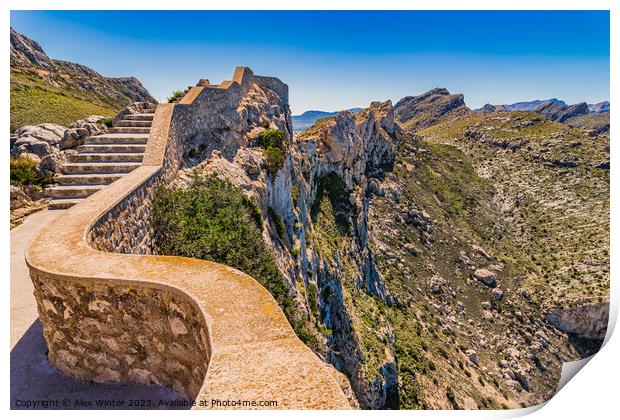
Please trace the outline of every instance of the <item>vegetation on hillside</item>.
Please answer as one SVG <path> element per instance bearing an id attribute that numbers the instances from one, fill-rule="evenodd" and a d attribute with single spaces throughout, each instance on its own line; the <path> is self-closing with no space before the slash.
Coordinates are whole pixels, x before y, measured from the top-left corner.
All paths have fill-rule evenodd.
<path id="1" fill-rule="evenodd" d="M 10 183 L 13 185 L 31 185 L 40 187 L 52 183 L 51 179 L 43 176 L 36 170 L 38 165 L 37 162 L 27 157 L 22 156 L 20 157 L 11 157 L 10 162 Z"/>
<path id="2" fill-rule="evenodd" d="M 283 166 L 286 158 L 286 146 L 284 142 L 284 135 L 281 131 L 274 129 L 267 130 L 260 133 L 257 140 L 257 145 L 262 147 L 264 150 L 266 166 L 269 173 L 273 175 Z"/>
<path id="3" fill-rule="evenodd" d="M 504 209 L 500 218 L 506 221 L 506 227 L 511 238 L 527 256 L 527 285 L 544 303 L 559 305 L 578 300 L 595 301 L 609 294 L 609 136 L 593 136 L 564 124 L 552 122 L 537 114 L 526 112 L 507 112 L 447 121 L 419 132 L 432 144 L 450 144 L 460 149 L 472 161 L 477 174 L 483 174 L 498 191 L 494 201 Z"/>
<path id="4" fill-rule="evenodd" d="M 106 116 L 115 115 L 123 106 L 119 104 L 115 105 L 109 103 L 102 97 L 94 93 L 90 93 L 71 88 L 64 84 L 54 85 L 44 81 L 36 75 L 23 72 L 12 71 L 10 89 L 10 129 L 12 133 L 20 127 L 26 125 L 33 125 L 45 123 L 53 123 L 66 126 L 75 121 L 90 115 L 101 115 Z"/>
<path id="5" fill-rule="evenodd" d="M 304 317 L 296 311 L 293 300 L 288 293 L 284 280 L 276 265 L 275 260 L 261 236 L 262 222 L 260 218 L 260 209 L 242 191 L 227 180 L 222 180 L 212 175 L 196 175 L 187 189 L 178 189 L 167 187 L 161 187 L 156 190 L 153 204 L 154 208 L 154 220 L 159 233 L 158 244 L 163 254 L 203 259 L 220 263 L 236 268 L 251 276 L 269 290 L 282 309 L 300 338 L 309 346 L 316 349 L 317 344 L 312 327 Z"/>
<path id="6" fill-rule="evenodd" d="M 180 101 L 185 95 L 187 92 L 187 90 L 183 91 L 173 91 L 170 96 L 167 97 L 167 102 L 170 103 L 176 103 Z"/>

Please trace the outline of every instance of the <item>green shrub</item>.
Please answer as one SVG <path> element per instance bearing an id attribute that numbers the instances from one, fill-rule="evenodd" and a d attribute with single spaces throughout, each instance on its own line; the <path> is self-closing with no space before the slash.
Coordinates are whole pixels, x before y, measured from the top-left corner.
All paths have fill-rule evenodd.
<path id="1" fill-rule="evenodd" d="M 113 125 L 113 119 L 111 118 L 104 118 L 98 121 L 99 123 L 104 125 L 109 128 L 111 128 Z"/>
<path id="2" fill-rule="evenodd" d="M 257 144 L 265 149 L 270 146 L 278 148 L 283 150 L 284 142 L 284 134 L 280 131 L 276 129 L 268 130 L 262 132 L 258 135 Z"/>
<path id="3" fill-rule="evenodd" d="M 167 102 L 169 103 L 173 103 L 178 102 L 184 97 L 187 91 L 173 91 L 171 95 L 167 98 Z"/>
<path id="4" fill-rule="evenodd" d="M 310 282 L 308 283 L 307 292 L 307 296 L 310 308 L 312 313 L 315 317 L 316 318 L 318 318 L 319 314 L 319 309 L 317 303 L 316 297 L 317 293 L 317 288 L 315 284 Z"/>
<path id="5" fill-rule="evenodd" d="M 262 231 L 263 226 L 262 213 L 259 207 L 255 201 L 247 195 L 243 194 L 242 199 L 243 203 L 250 213 L 252 219 Z"/>
<path id="6" fill-rule="evenodd" d="M 274 223 L 278 236 L 280 239 L 284 239 L 286 230 L 283 222 L 282 219 L 275 211 L 272 207 L 268 207 L 268 215 L 272 220 Z"/>
<path id="7" fill-rule="evenodd" d="M 44 177 L 37 172 L 37 162 L 26 157 L 20 157 L 14 158 L 13 156 L 10 160 L 10 183 L 14 185 L 29 185 L 42 186 L 53 182 L 52 179 Z"/>
<path id="8" fill-rule="evenodd" d="M 298 247 L 294 247 L 291 251 L 291 255 L 295 260 L 299 256 L 300 250 L 300 248 Z"/>
<path id="9" fill-rule="evenodd" d="M 294 207 L 297 207 L 299 196 L 299 190 L 295 185 L 294 187 L 293 185 L 291 194 L 292 198 L 292 202 Z"/>
<path id="10" fill-rule="evenodd" d="M 160 187 L 156 189 L 153 201 L 155 227 L 158 229 L 157 243 L 163 254 L 183 256 L 208 260 L 228 265 L 247 273 L 268 289 L 281 307 L 298 336 L 310 347 L 316 349 L 318 342 L 312 332 L 312 324 L 301 314 L 297 313 L 292 299 L 289 295 L 283 277 L 278 269 L 272 254 L 263 241 L 257 215 L 261 212 L 253 201 L 238 188 L 228 181 L 219 179 L 212 176 L 195 176 L 188 189 L 176 189 L 168 187 Z"/>
<path id="11" fill-rule="evenodd" d="M 267 130 L 260 133 L 257 140 L 257 144 L 263 148 L 266 160 L 266 166 L 269 173 L 273 175 L 283 166 L 286 158 L 286 147 L 284 143 L 284 135 L 281 131 L 273 129 L 275 130 Z"/>

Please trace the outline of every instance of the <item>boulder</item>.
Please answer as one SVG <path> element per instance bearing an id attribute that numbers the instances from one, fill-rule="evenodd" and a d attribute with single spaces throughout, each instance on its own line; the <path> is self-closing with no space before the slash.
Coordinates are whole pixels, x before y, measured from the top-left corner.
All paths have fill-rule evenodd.
<path id="1" fill-rule="evenodd" d="M 416 248 L 413 244 L 409 243 L 406 243 L 404 246 L 405 250 L 407 251 L 414 256 L 418 254 L 418 252 Z"/>
<path id="2" fill-rule="evenodd" d="M 28 195 L 25 192 L 21 186 L 10 185 L 10 210 L 14 210 L 28 205 L 32 203 L 32 201 Z"/>
<path id="3" fill-rule="evenodd" d="M 46 123 L 44 124 L 23 126 L 16 131 L 17 138 L 17 142 L 23 139 L 31 139 L 45 142 L 51 145 L 57 145 L 60 141 L 66 129 L 67 128 L 56 124 Z"/>
<path id="4" fill-rule="evenodd" d="M 74 149 L 83 144 L 87 137 L 101 134 L 108 131 L 107 126 L 98 122 L 105 118 L 97 115 L 91 115 L 89 117 L 79 120 L 71 125 L 64 133 L 59 145 L 60 150 Z"/>
<path id="5" fill-rule="evenodd" d="M 48 143 L 43 141 L 37 140 L 33 138 L 26 138 L 22 139 L 18 139 L 11 150 L 11 156 L 19 156 L 25 154 L 35 155 L 40 159 L 52 153 L 55 148 Z"/>
<path id="6" fill-rule="evenodd" d="M 53 176 L 61 172 L 62 165 L 67 164 L 67 154 L 59 151 L 54 151 L 46 156 L 42 159 L 39 165 L 39 169 L 40 173 L 44 176 Z"/>
<path id="7" fill-rule="evenodd" d="M 483 283 L 485 286 L 494 288 L 496 286 L 497 282 L 496 278 L 495 273 L 487 269 L 478 269 L 474 271 L 473 276 L 475 279 Z"/>
<path id="8" fill-rule="evenodd" d="M 437 294 L 441 292 L 442 287 L 445 283 L 445 282 L 444 278 L 438 275 L 434 275 L 431 279 L 429 284 L 431 292 L 435 294 Z"/>
<path id="9" fill-rule="evenodd" d="M 471 349 L 470 349 L 465 352 L 465 353 L 470 361 L 472 363 L 476 365 L 478 364 L 477 353 L 475 350 Z"/>
<path id="10" fill-rule="evenodd" d="M 503 290 L 499 288 L 494 288 L 492 291 L 492 299 L 496 301 L 498 301 L 502 299 L 504 294 Z"/>

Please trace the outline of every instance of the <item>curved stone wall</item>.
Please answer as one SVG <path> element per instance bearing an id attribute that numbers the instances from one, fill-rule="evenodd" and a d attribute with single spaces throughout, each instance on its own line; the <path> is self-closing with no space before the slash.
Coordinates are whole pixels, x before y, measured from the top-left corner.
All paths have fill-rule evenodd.
<path id="1" fill-rule="evenodd" d="M 142 166 L 70 209 L 40 232 L 26 252 L 51 363 L 64 372 L 85 380 L 156 383 L 172 387 L 192 398 L 209 402 L 213 400 L 277 401 L 277 408 L 350 408 L 334 369 L 320 361 L 297 337 L 273 297 L 254 279 L 234 269 L 206 261 L 179 257 L 148 255 L 155 250 L 149 199 L 154 187 L 173 178 L 180 164 L 183 142 L 217 121 L 218 111 L 237 104 L 251 82 L 266 83 L 284 92 L 287 86 L 276 79 L 255 77 L 248 68 L 236 68 L 234 79 L 215 86 L 203 84 L 190 90 L 179 104 L 160 104 L 157 108 Z M 213 408 L 209 403 L 197 408 Z"/>

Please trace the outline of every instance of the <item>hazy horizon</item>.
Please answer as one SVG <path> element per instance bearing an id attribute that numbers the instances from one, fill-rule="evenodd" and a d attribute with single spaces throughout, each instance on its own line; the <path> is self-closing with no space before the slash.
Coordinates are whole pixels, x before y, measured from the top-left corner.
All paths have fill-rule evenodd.
<path id="1" fill-rule="evenodd" d="M 276 76 L 289 85 L 292 113 L 297 115 L 309 110 L 333 111 L 366 106 L 373 101 L 391 99 L 394 103 L 405 96 L 418 95 L 436 87 L 445 87 L 452 93 L 464 93 L 466 105 L 476 109 L 487 103 L 503 104 L 540 99 L 557 98 L 570 104 L 581 102 L 596 103 L 609 100 L 609 11 L 603 11 L 437 11 L 289 11 L 11 11 L 11 24 L 15 30 L 39 42 L 50 57 L 85 64 L 105 76 L 136 76 L 157 100 L 164 101 L 171 92 L 194 84 L 202 77 L 216 83 L 231 78 L 235 65 L 249 66 L 256 74 Z M 71 31 L 64 30 L 70 21 Z"/>

